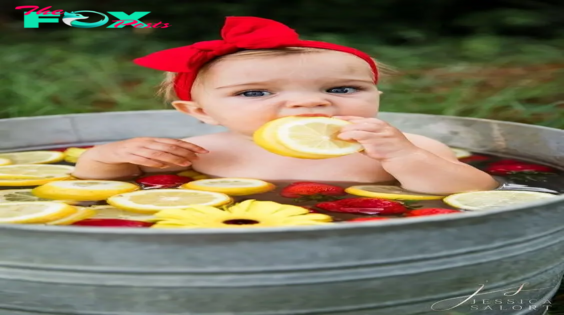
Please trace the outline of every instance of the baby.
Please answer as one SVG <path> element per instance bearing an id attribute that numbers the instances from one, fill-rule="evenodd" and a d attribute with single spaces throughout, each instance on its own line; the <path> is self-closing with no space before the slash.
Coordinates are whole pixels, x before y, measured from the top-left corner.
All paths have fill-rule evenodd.
<path id="1" fill-rule="evenodd" d="M 135 60 L 138 65 L 168 72 L 163 88 L 175 108 L 207 124 L 224 126 L 227 132 L 196 136 L 184 139 L 152 138 L 137 138 L 95 146 L 82 155 L 77 163 L 73 176 L 83 179 L 128 179 L 149 172 L 181 171 L 190 168 L 213 177 L 243 177 L 274 181 L 303 181 L 377 183 L 395 181 L 405 189 L 415 192 L 444 195 L 468 191 L 495 189 L 499 184 L 489 175 L 469 165 L 459 162 L 447 145 L 420 135 L 404 133 L 378 118 L 380 92 L 377 87 L 379 72 L 374 60 L 364 53 L 354 49 L 329 43 L 301 40 L 293 30 L 275 21 L 253 17 L 228 17 L 222 31 L 223 40 L 207 41 L 157 52 Z M 318 160 L 301 159 L 276 155 L 256 145 L 252 139 L 253 132 L 266 123 L 278 117 L 318 115 L 342 119 L 353 123 L 342 129 L 339 138 L 358 142 L 364 147 L 364 152 L 341 157 Z"/>

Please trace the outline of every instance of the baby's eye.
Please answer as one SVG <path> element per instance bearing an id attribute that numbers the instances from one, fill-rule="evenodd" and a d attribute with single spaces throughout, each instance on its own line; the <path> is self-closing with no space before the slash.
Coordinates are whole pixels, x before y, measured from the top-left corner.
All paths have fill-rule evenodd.
<path id="1" fill-rule="evenodd" d="M 236 94 L 238 95 L 246 97 L 259 97 L 264 96 L 272 94 L 271 93 L 267 91 L 253 90 L 248 90 L 250 91 L 246 91 Z"/>
<path id="2" fill-rule="evenodd" d="M 332 93 L 352 93 L 358 91 L 358 88 L 354 87 L 344 86 L 342 87 L 336 87 L 328 89 L 327 92 Z"/>

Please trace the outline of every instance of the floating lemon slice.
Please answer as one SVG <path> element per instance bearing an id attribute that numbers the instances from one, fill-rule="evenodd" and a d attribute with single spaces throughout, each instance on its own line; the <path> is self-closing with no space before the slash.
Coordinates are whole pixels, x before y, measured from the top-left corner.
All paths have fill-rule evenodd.
<path id="1" fill-rule="evenodd" d="M 527 191 L 494 190 L 496 191 L 482 191 L 453 194 L 443 199 L 443 202 L 453 207 L 465 210 L 486 210 L 504 207 L 522 205 L 522 204 L 536 201 L 553 198 L 557 196 L 552 194 Z"/>
<path id="2" fill-rule="evenodd" d="M 271 121 L 265 124 L 254 133 L 253 138 L 254 142 L 266 150 L 273 153 L 284 156 L 307 159 L 314 159 L 327 158 L 324 156 L 320 157 L 319 155 L 308 154 L 301 152 L 295 151 L 288 148 L 279 142 L 276 136 L 277 131 L 279 126 L 283 125 L 289 121 L 298 119 L 296 117 L 286 117 Z"/>
<path id="3" fill-rule="evenodd" d="M 183 189 L 190 189 L 208 191 L 223 193 L 232 196 L 239 196 L 264 193 L 273 190 L 276 186 L 270 183 L 257 179 L 235 178 L 216 178 L 212 179 L 205 179 L 189 182 L 180 186 Z"/>
<path id="4" fill-rule="evenodd" d="M 62 202 L 70 204 L 75 204 L 79 202 L 72 200 L 58 200 L 46 199 L 40 198 L 32 194 L 32 189 L 7 189 L 5 190 L 0 190 L 0 203 L 13 202 L 22 202 L 43 201 L 47 201 Z"/>
<path id="5" fill-rule="evenodd" d="M 95 210 L 88 207 L 75 207 L 76 209 L 74 213 L 65 217 L 52 221 L 46 223 L 44 224 L 51 225 L 70 225 L 76 222 L 84 220 L 92 217 L 96 214 Z"/>
<path id="6" fill-rule="evenodd" d="M 63 181 L 56 181 L 47 183 L 32 190 L 32 194 L 40 198 L 55 199 L 69 199 L 81 201 L 90 201 L 105 200 L 110 197 L 119 194 L 139 190 L 139 186 L 128 182 L 105 180 L 65 180 Z"/>
<path id="7" fill-rule="evenodd" d="M 472 153 L 466 150 L 458 148 L 450 148 L 458 159 L 465 158 L 473 155 L 472 154 Z"/>
<path id="8" fill-rule="evenodd" d="M 0 153 L 0 158 L 3 158 L 11 160 L 13 164 L 43 164 L 54 163 L 62 161 L 65 157 L 64 153 L 56 151 L 29 151 L 27 152 L 20 152 Z"/>
<path id="9" fill-rule="evenodd" d="M 93 215 L 92 218 L 99 219 L 121 219 L 147 222 L 152 221 L 157 218 L 151 215 L 132 212 L 111 206 L 105 205 L 94 205 L 94 206 L 89 207 L 95 211 L 94 217 Z"/>
<path id="10" fill-rule="evenodd" d="M 11 202 L 9 203 L 0 203 L 0 223 L 44 223 L 49 222 L 63 218 L 73 214 L 76 212 L 76 207 L 60 202 Z"/>
<path id="11" fill-rule="evenodd" d="M 14 165 L 0 166 L 0 186 L 35 186 L 44 184 L 53 181 L 69 179 L 73 177 L 69 174 L 74 170 L 74 166 L 60 165 L 30 164 L 16 164 Z"/>
<path id="12" fill-rule="evenodd" d="M 88 149 L 79 148 L 75 147 L 70 147 L 72 148 L 69 148 L 64 151 L 64 156 L 65 154 L 64 160 L 69 163 L 76 163 L 78 159 L 84 152 L 88 150 Z"/>
<path id="13" fill-rule="evenodd" d="M 154 213 L 161 210 L 174 209 L 180 209 L 196 205 L 220 206 L 231 203 L 233 200 L 228 195 L 221 193 L 205 191 L 182 189 L 158 189 L 154 190 L 145 190 L 121 194 L 113 196 L 107 199 L 108 204 L 121 209 L 142 213 Z"/>
<path id="14" fill-rule="evenodd" d="M 13 163 L 10 159 L 4 158 L 0 158 L 0 166 L 9 165 L 13 164 Z"/>
<path id="15" fill-rule="evenodd" d="M 202 173 L 198 172 L 194 170 L 186 170 L 188 171 L 183 171 L 176 174 L 177 175 L 191 178 L 195 180 L 209 178 L 208 176 Z"/>
<path id="16" fill-rule="evenodd" d="M 400 200 L 435 200 L 442 199 L 446 196 L 442 196 L 423 194 L 417 193 L 406 190 L 398 186 L 382 185 L 355 185 L 345 189 L 345 192 L 349 194 L 354 195 L 365 197 L 369 197 L 389 199 Z"/>
<path id="17" fill-rule="evenodd" d="M 255 140 L 258 145 L 268 150 L 275 149 L 271 152 L 284 155 L 303 158 L 328 158 L 341 156 L 359 152 L 364 149 L 359 143 L 351 141 L 346 141 L 336 138 L 343 127 L 352 124 L 347 121 L 326 117 L 286 117 L 268 123 L 257 131 L 259 132 Z"/>

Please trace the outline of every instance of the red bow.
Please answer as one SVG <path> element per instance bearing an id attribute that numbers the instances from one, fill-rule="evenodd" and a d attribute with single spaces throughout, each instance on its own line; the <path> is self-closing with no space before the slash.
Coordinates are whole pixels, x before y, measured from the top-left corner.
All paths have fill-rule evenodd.
<path id="1" fill-rule="evenodd" d="M 355 49 L 330 43 L 300 40 L 298 35 L 295 31 L 283 24 L 272 20 L 255 17 L 227 17 L 221 32 L 222 40 L 203 41 L 190 45 L 159 51 L 134 60 L 137 65 L 163 71 L 176 72 L 174 87 L 177 96 L 182 100 L 191 100 L 190 90 L 200 68 L 208 62 L 217 57 L 233 53 L 240 50 L 253 49 L 272 49 L 286 47 L 308 47 L 335 50 L 354 54 L 369 63 L 374 74 L 374 82 L 377 82 L 378 75 L 377 68 L 373 60 L 366 54 Z"/>

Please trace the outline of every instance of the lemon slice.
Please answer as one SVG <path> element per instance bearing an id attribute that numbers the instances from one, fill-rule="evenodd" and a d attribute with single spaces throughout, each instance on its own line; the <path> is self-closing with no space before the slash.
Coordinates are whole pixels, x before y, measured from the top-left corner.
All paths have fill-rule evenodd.
<path id="1" fill-rule="evenodd" d="M 44 184 L 53 181 L 69 179 L 73 177 L 69 174 L 74 170 L 74 166 L 60 165 L 30 164 L 16 164 L 14 165 L 0 166 L 0 186 L 35 186 Z"/>
<path id="2" fill-rule="evenodd" d="M 64 160 L 69 163 L 76 163 L 78 159 L 84 152 L 88 150 L 88 149 L 79 148 L 75 147 L 70 147 L 72 148 L 69 148 L 64 151 L 64 156 L 65 154 Z"/>
<path id="3" fill-rule="evenodd" d="M 177 175 L 191 178 L 195 180 L 209 178 L 208 176 L 202 173 L 198 172 L 194 170 L 186 170 L 188 171 L 183 171 L 176 174 Z"/>
<path id="4" fill-rule="evenodd" d="M 0 166 L 9 165 L 13 164 L 13 163 L 10 159 L 4 158 L 0 158 Z"/>
<path id="5" fill-rule="evenodd" d="M 105 205 L 94 205 L 94 206 L 89 207 L 95 211 L 94 217 L 93 215 L 92 218 L 101 219 L 121 219 L 139 221 L 143 221 L 147 222 L 152 221 L 157 218 L 151 215 L 132 212 L 111 206 Z"/>
<path id="6" fill-rule="evenodd" d="M 268 151 L 279 155 L 297 158 L 308 159 L 321 159 L 327 157 L 312 154 L 308 154 L 289 149 L 278 141 L 276 135 L 278 127 L 290 121 L 298 119 L 297 117 L 285 117 L 268 122 L 255 131 L 253 135 L 253 141 L 262 148 Z"/>
<path id="7" fill-rule="evenodd" d="M 223 193 L 232 196 L 240 196 L 264 193 L 273 190 L 276 186 L 270 183 L 258 179 L 236 178 L 216 178 L 212 179 L 205 179 L 192 181 L 180 186 L 183 189 L 190 189 L 208 191 Z"/>
<path id="8" fill-rule="evenodd" d="M 453 207 L 465 210 L 487 210 L 496 208 L 513 206 L 536 201 L 553 198 L 558 196 L 552 194 L 527 191 L 494 190 L 496 191 L 481 191 L 462 193 L 450 195 L 443 199 L 443 202 Z"/>
<path id="9" fill-rule="evenodd" d="M 70 225 L 76 222 L 84 220 L 92 217 L 96 214 L 95 210 L 88 207 L 75 207 L 76 209 L 74 213 L 62 218 L 52 221 L 45 223 L 48 225 Z"/>
<path id="10" fill-rule="evenodd" d="M 60 202 L 11 202 L 9 203 L 0 203 L 0 223 L 44 223 L 60 219 L 76 213 L 76 207 Z"/>
<path id="11" fill-rule="evenodd" d="M 336 157 L 356 153 L 363 150 L 362 145 L 356 142 L 340 140 L 337 136 L 343 127 L 351 124 L 350 122 L 338 119 L 323 117 L 298 117 L 297 119 L 291 120 L 279 126 L 276 131 L 275 137 L 281 144 L 290 149 L 298 152 L 329 157 Z"/>
<path id="12" fill-rule="evenodd" d="M 13 202 L 22 202 L 43 201 L 47 201 L 62 202 L 70 204 L 74 204 L 78 201 L 70 200 L 59 200 L 45 199 L 37 197 L 32 194 L 32 189 L 6 189 L 4 190 L 0 190 L 0 203 Z"/>
<path id="13" fill-rule="evenodd" d="M 0 158 L 3 158 L 11 160 L 13 164 L 44 164 L 60 162 L 64 159 L 65 154 L 61 152 L 55 151 L 30 151 L 26 152 L 18 152 L 4 153 L 0 153 Z"/>
<path id="14" fill-rule="evenodd" d="M 185 207 L 189 207 L 195 205 L 219 206 L 231 203 L 232 199 L 228 195 L 221 193 L 205 191 L 182 189 L 157 189 L 153 190 L 145 190 L 121 194 L 113 196 L 107 199 L 108 204 L 121 209 L 142 213 L 154 213 L 158 211 L 170 209 L 181 209 Z"/>
<path id="15" fill-rule="evenodd" d="M 47 183 L 32 190 L 32 194 L 40 198 L 55 199 L 69 199 L 83 201 L 90 201 L 105 200 L 110 197 L 119 194 L 139 190 L 139 186 L 128 182 L 105 180 L 65 180 L 63 181 L 56 181 Z"/>
<path id="16" fill-rule="evenodd" d="M 354 195 L 365 197 L 369 197 L 389 199 L 400 200 L 435 200 L 442 199 L 446 196 L 441 196 L 424 194 L 412 192 L 404 189 L 398 186 L 386 185 L 354 185 L 356 186 L 351 186 L 345 189 L 345 192 L 349 194 Z"/>
<path id="17" fill-rule="evenodd" d="M 472 153 L 466 150 L 458 148 L 450 148 L 458 159 L 465 158 L 473 155 L 472 154 Z"/>

